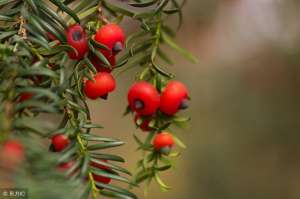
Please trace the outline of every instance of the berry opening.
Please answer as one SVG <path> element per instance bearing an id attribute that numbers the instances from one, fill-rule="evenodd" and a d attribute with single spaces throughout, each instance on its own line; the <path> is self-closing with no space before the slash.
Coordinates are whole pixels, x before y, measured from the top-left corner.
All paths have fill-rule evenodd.
<path id="1" fill-rule="evenodd" d="M 134 102 L 134 108 L 138 110 L 141 109 L 145 108 L 144 107 L 144 102 L 138 99 L 137 98 Z"/>
<path id="2" fill-rule="evenodd" d="M 112 49 L 113 53 L 116 53 L 114 54 L 118 53 L 123 50 L 123 46 L 121 42 L 117 41 L 119 42 L 116 42 Z"/>
<path id="3" fill-rule="evenodd" d="M 183 109 L 181 110 L 186 109 L 187 109 L 189 105 L 188 104 L 188 99 L 183 99 L 180 104 L 179 107 L 179 109 Z"/>
<path id="4" fill-rule="evenodd" d="M 77 31 L 76 30 L 73 34 L 72 32 L 72 37 L 74 41 L 78 41 L 82 39 L 82 35 L 81 32 Z"/>
<path id="5" fill-rule="evenodd" d="M 160 153 L 165 155 L 169 155 L 171 151 L 171 147 L 169 146 L 168 146 L 161 148 L 159 151 Z"/>
<path id="6" fill-rule="evenodd" d="M 107 100 L 108 96 L 108 94 L 105 94 L 99 97 L 102 99 Z"/>

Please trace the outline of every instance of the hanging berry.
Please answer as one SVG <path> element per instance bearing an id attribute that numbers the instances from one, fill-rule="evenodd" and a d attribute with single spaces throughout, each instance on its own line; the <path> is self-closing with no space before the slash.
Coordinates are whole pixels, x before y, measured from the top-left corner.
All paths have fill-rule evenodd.
<path id="1" fill-rule="evenodd" d="M 70 160 L 70 161 L 63 163 L 59 164 L 57 167 L 58 171 L 62 172 L 65 173 L 63 172 L 68 172 L 68 177 L 71 177 L 75 175 L 79 170 L 79 168 L 75 168 L 75 169 L 73 168 L 76 163 L 76 161 L 74 160 Z M 68 171 L 72 168 L 72 171 L 70 172 Z"/>
<path id="2" fill-rule="evenodd" d="M 48 32 L 46 34 L 50 41 L 53 41 L 58 39 L 52 34 L 53 33 Z"/>
<path id="3" fill-rule="evenodd" d="M 0 152 L 0 157 L 5 163 L 4 165 L 0 165 L 7 169 L 15 169 L 21 162 L 24 158 L 24 148 L 22 144 L 19 141 L 15 140 L 9 140 L 4 143 Z"/>
<path id="4" fill-rule="evenodd" d="M 94 81 L 90 80 L 87 80 L 85 83 L 84 88 L 84 92 L 87 97 L 91 99 L 95 99 L 99 97 L 106 99 L 108 95 L 108 93 L 112 92 L 115 89 L 116 85 L 115 80 L 111 74 L 106 72 L 100 72 L 102 73 L 97 73 L 94 77 Z"/>
<path id="5" fill-rule="evenodd" d="M 109 184 L 111 182 L 111 178 L 106 177 L 101 175 L 98 175 L 94 173 L 92 173 L 93 179 L 97 182 L 103 183 L 105 184 Z M 107 171 L 109 172 L 110 170 L 108 167 L 98 163 L 92 161 L 90 164 L 91 166 L 102 170 Z M 106 162 L 107 162 L 107 160 L 101 159 L 101 161 Z M 100 186 L 99 188 L 101 188 Z"/>
<path id="6" fill-rule="evenodd" d="M 106 46 L 110 50 L 105 50 L 101 49 L 101 52 L 107 57 L 114 55 L 121 51 L 124 48 L 125 36 L 124 32 L 122 28 L 116 24 L 112 23 L 111 23 L 101 27 L 96 33 L 95 38 L 96 41 Z"/>
<path id="7" fill-rule="evenodd" d="M 55 41 L 55 45 L 53 46 L 58 46 L 56 45 L 60 44 L 60 42 L 52 33 L 48 32 L 46 34 L 49 40 L 51 41 Z"/>
<path id="8" fill-rule="evenodd" d="M 29 92 L 24 92 L 22 93 L 21 93 L 18 101 L 21 102 L 23 102 L 32 98 L 33 96 L 33 94 Z"/>
<path id="9" fill-rule="evenodd" d="M 153 144 L 155 150 L 163 154 L 167 155 L 171 152 L 170 151 L 174 144 L 174 142 L 173 138 L 169 133 L 165 132 L 161 132 L 154 137 Z"/>
<path id="10" fill-rule="evenodd" d="M 160 99 L 158 91 L 157 91 L 153 85 L 147 82 L 143 81 L 135 83 L 131 86 L 131 87 L 128 92 L 128 102 L 131 109 L 141 115 L 145 116 L 149 116 L 155 113 L 159 107 Z"/>
<path id="11" fill-rule="evenodd" d="M 84 56 L 88 51 L 88 47 L 87 40 L 88 40 L 87 35 L 84 29 L 81 25 L 77 24 L 75 24 L 71 26 L 66 30 L 67 43 L 73 47 L 75 50 L 76 48 L 77 53 L 72 51 L 68 53 L 70 59 L 79 60 L 83 58 Z"/>
<path id="12" fill-rule="evenodd" d="M 179 111 L 181 109 L 186 109 L 188 106 L 188 91 L 185 85 L 178 81 L 170 81 L 165 88 L 161 95 L 160 102 L 160 111 L 168 115 L 173 115 Z"/>
<path id="13" fill-rule="evenodd" d="M 137 126 L 142 130 L 146 132 L 147 131 L 151 131 L 152 129 L 149 125 L 149 124 L 151 121 L 151 119 L 149 117 L 145 118 L 144 116 L 142 119 L 142 116 L 138 114 L 136 114 L 134 118 L 134 120 Z M 143 120 L 142 121 L 139 125 L 138 122 L 139 120 Z"/>
<path id="14" fill-rule="evenodd" d="M 105 67 L 105 64 L 101 61 L 100 61 L 98 57 L 94 56 L 95 57 L 92 57 L 91 61 L 93 65 L 94 65 L 98 72 L 105 72 L 110 73 L 115 66 L 116 64 L 116 60 L 115 56 L 113 56 L 107 57 L 107 61 L 108 60 L 110 64 L 112 69 L 111 69 L 107 67 Z"/>
<path id="15" fill-rule="evenodd" d="M 59 164 L 58 167 L 59 171 L 60 171 L 64 172 L 72 167 L 75 163 L 76 162 L 72 160 L 72 161 L 67 162 Z"/>
<path id="16" fill-rule="evenodd" d="M 70 143 L 70 140 L 66 135 L 62 134 L 57 134 L 52 137 L 52 145 L 55 152 L 60 152 L 64 150 Z"/>

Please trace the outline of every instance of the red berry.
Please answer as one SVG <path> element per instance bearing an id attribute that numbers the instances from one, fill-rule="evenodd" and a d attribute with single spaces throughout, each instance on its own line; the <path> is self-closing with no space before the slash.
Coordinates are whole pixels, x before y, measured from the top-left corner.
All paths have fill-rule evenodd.
<path id="1" fill-rule="evenodd" d="M 131 109 L 141 115 L 145 116 L 145 115 L 149 116 L 155 113 L 157 110 L 159 106 L 160 100 L 159 94 L 155 87 L 151 84 L 147 82 L 143 81 L 142 82 L 138 82 L 132 85 L 128 92 L 128 102 Z"/>
<path id="2" fill-rule="evenodd" d="M 21 93 L 19 98 L 19 102 L 22 102 L 28 100 L 32 98 L 33 94 L 29 92 L 24 92 L 22 93 Z"/>
<path id="3" fill-rule="evenodd" d="M 53 40 L 57 40 L 57 39 L 52 33 L 48 32 L 46 34 L 49 39 L 53 41 Z"/>
<path id="4" fill-rule="evenodd" d="M 173 138 L 169 133 L 165 132 L 161 132 L 154 137 L 153 144 L 155 150 L 160 152 L 164 154 L 168 154 L 170 151 L 170 150 L 174 144 L 174 142 Z"/>
<path id="5" fill-rule="evenodd" d="M 101 49 L 101 52 L 106 56 L 114 55 L 121 51 L 124 48 L 125 36 L 123 29 L 119 26 L 116 24 L 112 23 L 103 26 L 96 32 L 95 39 L 98 42 L 106 46 L 110 50 L 105 50 Z"/>
<path id="6" fill-rule="evenodd" d="M 24 158 L 24 148 L 22 144 L 19 141 L 15 140 L 10 140 L 5 142 L 1 150 L 0 156 L 1 160 L 3 160 L 5 164 L 1 166 L 3 166 L 8 169 L 13 169 L 17 167 L 21 162 Z"/>
<path id="7" fill-rule="evenodd" d="M 79 172 L 80 169 L 78 168 L 74 169 L 72 167 L 74 166 L 76 162 L 75 160 L 71 160 L 68 162 L 62 163 L 58 165 L 57 169 L 59 170 L 57 171 L 64 172 L 68 172 L 69 168 L 70 169 L 72 168 L 72 171 L 72 172 L 68 174 L 68 177 L 72 177 L 74 175 L 78 172 Z"/>
<path id="8" fill-rule="evenodd" d="M 68 162 L 62 163 L 58 165 L 58 169 L 63 172 L 71 168 L 75 163 L 75 161 L 70 161 Z"/>
<path id="9" fill-rule="evenodd" d="M 96 182 L 100 182 L 105 184 L 109 184 L 111 182 L 111 178 L 106 177 L 104 176 L 98 175 L 93 173 L 93 175 L 92 173 L 94 179 Z M 108 167 L 101 164 L 95 162 L 91 162 L 91 164 L 90 165 L 97 168 L 102 169 L 100 170 L 110 171 L 110 169 Z M 107 160 L 100 159 L 102 160 L 100 161 L 107 162 Z"/>
<path id="10" fill-rule="evenodd" d="M 59 45 L 57 44 L 60 44 L 60 42 L 52 33 L 48 32 L 46 34 L 50 41 L 54 41 L 57 43 L 53 46 Z"/>
<path id="11" fill-rule="evenodd" d="M 109 68 L 104 66 L 106 65 L 101 61 L 100 61 L 98 57 L 94 56 L 95 57 L 92 57 L 91 61 L 93 65 L 94 65 L 98 72 L 105 72 L 110 73 L 114 67 L 115 67 L 116 63 L 116 59 L 115 56 L 106 57 L 110 64 L 112 68 L 112 69 Z"/>
<path id="12" fill-rule="evenodd" d="M 161 95 L 160 102 L 160 111 L 168 115 L 173 115 L 178 112 L 178 110 L 187 108 L 188 96 L 188 91 L 185 85 L 178 81 L 170 81 L 165 88 Z"/>
<path id="13" fill-rule="evenodd" d="M 23 158 L 24 154 L 24 150 L 23 146 L 19 141 L 15 140 L 10 140 L 6 142 L 5 142 L 3 146 L 2 151 L 3 152 L 9 156 L 14 157 L 19 159 Z"/>
<path id="14" fill-rule="evenodd" d="M 95 162 L 91 161 L 90 165 L 94 167 L 100 168 L 100 169 L 104 170 L 108 170 L 110 169 L 106 166 L 102 164 Z M 107 160 L 103 159 L 98 159 L 103 162 L 109 162 Z"/>
<path id="15" fill-rule="evenodd" d="M 109 73 L 103 72 L 101 73 L 97 73 L 94 77 L 94 81 L 88 80 L 85 83 L 84 88 L 84 92 L 87 97 L 91 99 L 95 99 L 99 97 L 103 97 L 105 98 L 109 92 L 111 92 L 115 89 L 116 85 L 115 80 L 111 74 Z"/>
<path id="16" fill-rule="evenodd" d="M 76 53 L 72 51 L 68 53 L 69 57 L 72 59 L 78 60 L 82 59 L 87 52 L 88 52 L 87 35 L 83 27 L 78 24 L 75 24 L 71 26 L 66 30 L 67 43 L 73 47 L 77 51 L 77 55 Z"/>
<path id="17" fill-rule="evenodd" d="M 138 114 L 136 114 L 134 118 L 135 123 L 144 131 L 151 131 L 152 129 L 153 128 L 149 127 L 149 122 L 150 124 L 151 120 L 150 118 L 143 118 L 143 120 L 141 124 L 137 124 L 137 121 L 142 117 Z"/>
<path id="18" fill-rule="evenodd" d="M 63 134 L 57 134 L 52 137 L 52 143 L 54 150 L 54 151 L 59 152 L 63 151 L 70 143 L 70 142 L 69 138 L 65 135 Z"/>
<path id="19" fill-rule="evenodd" d="M 40 75 L 37 75 L 29 78 L 37 85 L 41 84 L 43 82 L 44 78 L 44 77 Z"/>

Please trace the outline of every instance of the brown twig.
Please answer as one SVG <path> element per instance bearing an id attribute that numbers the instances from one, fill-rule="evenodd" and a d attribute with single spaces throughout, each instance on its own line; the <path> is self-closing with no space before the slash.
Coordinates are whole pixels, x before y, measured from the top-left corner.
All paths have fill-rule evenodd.
<path id="1" fill-rule="evenodd" d="M 26 22 L 23 16 L 20 16 L 19 20 L 20 26 L 18 33 L 22 38 L 27 39 L 27 33 L 25 28 L 24 27 L 24 26 Z"/>
<path id="2" fill-rule="evenodd" d="M 102 0 L 99 4 L 98 11 L 99 15 L 99 19 L 102 21 L 106 24 L 110 23 L 108 19 L 107 19 L 103 13 L 102 2 Z"/>

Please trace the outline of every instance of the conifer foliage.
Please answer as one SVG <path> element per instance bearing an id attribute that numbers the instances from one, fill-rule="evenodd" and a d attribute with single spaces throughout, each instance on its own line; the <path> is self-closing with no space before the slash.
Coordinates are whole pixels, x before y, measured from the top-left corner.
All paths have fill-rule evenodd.
<path id="1" fill-rule="evenodd" d="M 170 169 L 172 165 L 170 158 L 179 156 L 179 153 L 171 151 L 174 146 L 186 147 L 171 131 L 172 126 L 183 126 L 190 118 L 177 115 L 180 110 L 187 108 L 190 97 L 187 89 L 184 84 L 174 80 L 174 75 L 167 71 L 163 63 L 169 65 L 174 64 L 161 47 L 164 43 L 193 62 L 197 62 L 195 57 L 174 42 L 175 30 L 182 25 L 182 7 L 186 1 L 174 0 L 134 0 L 130 1 L 90 0 L 0 0 L 0 7 L 0 160 L 1 173 L 7 182 L 12 181 L 15 186 L 29 189 L 29 198 L 79 198 L 86 199 L 90 197 L 96 198 L 100 195 L 117 198 L 130 199 L 138 198 L 131 190 L 143 181 L 147 181 L 145 188 L 154 178 L 163 190 L 170 189 L 159 176 L 159 172 Z M 96 100 L 100 103 L 105 103 L 104 99 L 109 100 L 109 93 L 114 92 L 116 85 L 114 72 L 135 76 L 135 82 L 128 92 L 128 106 L 125 114 L 131 113 L 137 126 L 147 133 L 145 140 L 133 135 L 143 156 L 137 164 L 138 169 L 134 176 L 120 164 L 125 161 L 121 156 L 108 153 L 104 149 L 118 147 L 124 144 L 120 139 L 95 135 L 94 130 L 103 127 L 93 123 L 87 101 Z M 138 31 L 127 35 L 123 29 L 126 24 L 121 23 L 126 18 L 139 23 Z M 179 23 L 178 27 L 170 27 L 165 21 L 172 15 L 178 16 Z M 139 74 L 130 74 L 129 69 L 133 67 L 142 67 Z M 58 124 L 48 121 L 48 117 L 61 118 Z"/>

